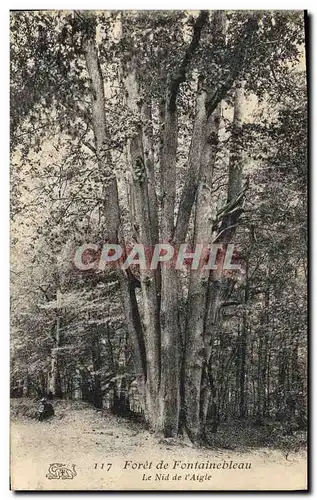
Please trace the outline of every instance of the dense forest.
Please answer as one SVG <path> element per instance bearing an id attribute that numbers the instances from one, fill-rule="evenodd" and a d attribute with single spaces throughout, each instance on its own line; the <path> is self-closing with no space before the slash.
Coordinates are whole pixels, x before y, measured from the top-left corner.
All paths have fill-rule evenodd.
<path id="1" fill-rule="evenodd" d="M 307 231 L 307 112 L 304 13 L 298 11 L 17 11 L 11 13 L 11 396 L 16 397 L 83 399 L 98 408 L 107 407 L 118 415 L 140 414 L 149 427 L 169 437 L 184 434 L 198 445 L 226 419 L 250 420 L 260 425 L 268 420 L 305 425 L 307 417 Z M 118 244 L 126 250 L 139 242 L 152 249 L 157 242 L 170 242 L 176 250 L 186 243 L 189 251 L 199 244 L 234 245 L 236 261 L 240 263 L 241 271 L 197 270 L 185 264 L 179 271 L 162 261 L 157 269 L 113 266 L 79 271 L 74 264 L 75 250 L 83 244 Z"/>

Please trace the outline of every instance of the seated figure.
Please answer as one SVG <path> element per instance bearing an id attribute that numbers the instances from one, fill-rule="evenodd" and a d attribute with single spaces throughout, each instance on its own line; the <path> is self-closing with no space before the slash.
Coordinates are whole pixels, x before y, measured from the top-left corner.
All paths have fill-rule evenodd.
<path id="1" fill-rule="evenodd" d="M 54 416 L 54 410 L 53 405 L 49 402 L 48 402 L 46 398 L 42 398 L 38 409 L 38 420 L 41 421 L 45 420 L 53 416 Z"/>

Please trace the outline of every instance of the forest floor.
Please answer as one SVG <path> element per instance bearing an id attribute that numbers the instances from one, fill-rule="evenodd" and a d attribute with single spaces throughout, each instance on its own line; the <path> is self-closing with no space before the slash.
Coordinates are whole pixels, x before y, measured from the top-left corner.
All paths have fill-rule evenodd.
<path id="1" fill-rule="evenodd" d="M 302 490 L 307 488 L 307 459 L 303 436 L 296 441 L 281 438 L 269 427 L 269 431 L 236 422 L 220 425 L 211 447 L 197 449 L 180 440 L 163 439 L 145 429 L 141 424 L 113 416 L 108 410 L 99 411 L 80 401 L 54 401 L 55 417 L 45 422 L 38 422 L 33 418 L 38 402 L 25 400 L 12 400 L 11 411 L 11 487 L 16 490 L 45 489 L 63 490 L 112 489 L 157 489 L 253 490 Z M 60 481 L 46 479 L 50 463 L 66 464 L 69 468 L 75 463 L 77 475 L 73 480 Z M 249 468 L 240 464 L 252 464 Z M 268 441 L 271 432 L 272 439 Z"/>

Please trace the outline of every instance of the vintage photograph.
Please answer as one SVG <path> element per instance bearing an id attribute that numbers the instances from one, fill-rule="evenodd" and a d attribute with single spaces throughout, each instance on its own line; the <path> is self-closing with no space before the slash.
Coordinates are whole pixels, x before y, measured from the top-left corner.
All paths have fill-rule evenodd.
<path id="1" fill-rule="evenodd" d="M 306 60 L 308 17 L 303 10 L 191 10 L 18 10 L 10 12 L 10 257 L 11 279 L 10 388 L 10 486 L 12 490 L 114 490 L 307 491 L 308 362 L 307 341 L 307 230 L 308 126 Z"/>

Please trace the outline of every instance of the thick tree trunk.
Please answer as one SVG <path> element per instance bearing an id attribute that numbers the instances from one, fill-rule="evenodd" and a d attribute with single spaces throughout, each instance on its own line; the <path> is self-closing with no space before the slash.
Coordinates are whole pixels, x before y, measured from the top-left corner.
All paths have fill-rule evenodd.
<path id="1" fill-rule="evenodd" d="M 186 330 L 185 351 L 185 402 L 186 428 L 191 439 L 199 442 L 202 434 L 201 421 L 201 386 L 203 374 L 203 366 L 206 361 L 206 355 L 203 335 L 204 331 L 209 271 L 201 269 L 192 269 L 190 273 L 188 305 L 188 317 Z M 202 244 L 204 248 L 210 244 L 211 229 L 213 216 L 211 188 L 212 184 L 213 169 L 217 150 L 220 109 L 208 119 L 206 141 L 203 152 L 200 169 L 200 178 L 197 196 L 195 217 L 193 246 L 194 250 L 197 244 Z M 203 100 L 201 113 L 205 113 L 205 102 Z"/>
<path id="2" fill-rule="evenodd" d="M 162 407 L 162 419 L 165 436 L 173 436 L 177 434 L 179 426 L 180 402 L 180 373 L 181 369 L 180 354 L 181 335 L 178 316 L 179 308 L 179 294 L 180 290 L 178 272 L 163 262 L 161 269 L 161 308 L 160 312 L 161 332 L 161 376 L 160 399 Z M 177 98 L 180 84 L 185 81 L 188 65 L 199 45 L 202 30 L 208 19 L 208 12 L 201 12 L 195 22 L 192 38 L 181 63 L 174 74 L 167 90 L 165 110 L 163 141 L 160 166 L 161 180 L 161 238 L 163 242 L 172 242 L 177 246 L 180 242 L 174 239 L 174 218 L 176 191 L 176 160 L 178 133 Z"/>
<path id="3" fill-rule="evenodd" d="M 243 85 L 238 84 L 236 89 L 235 100 L 232 145 L 232 149 L 230 157 L 228 186 L 227 191 L 227 201 L 228 213 L 223 216 L 221 225 L 218 231 L 218 235 L 215 239 L 217 243 L 223 243 L 225 249 L 232 240 L 236 231 L 236 226 L 238 222 L 239 212 L 230 213 L 230 206 L 240 196 L 237 203 L 241 205 L 243 201 L 242 190 L 242 178 L 243 162 L 240 136 L 242 127 L 243 116 L 244 96 Z M 205 362 L 206 366 L 210 366 L 211 362 L 210 358 L 211 354 L 211 341 L 213 333 L 218 327 L 219 311 L 222 301 L 231 293 L 232 283 L 232 279 L 226 279 L 220 275 L 217 270 L 211 270 L 209 274 L 208 292 L 206 300 L 206 311 L 204 327 L 204 348 Z M 203 392 L 206 399 L 211 397 L 211 387 Z M 206 408 L 209 401 L 200 403 Z M 217 389 L 213 382 L 213 392 L 216 393 Z M 202 428 L 207 423 L 202 422 Z M 207 377 L 202 380 L 206 383 Z M 202 415 L 206 414 L 206 410 Z M 204 368 L 205 373 L 207 368 Z"/>
<path id="4" fill-rule="evenodd" d="M 139 241 L 145 250 L 145 257 L 149 259 L 158 234 L 157 218 L 156 203 L 151 208 L 151 202 L 155 201 L 153 190 L 154 173 L 151 162 L 150 151 L 151 147 L 147 129 L 138 125 L 134 133 L 134 137 L 128 140 L 128 156 L 132 173 L 133 191 L 136 225 L 137 223 Z M 156 270 L 151 270 L 147 264 L 145 269 L 140 264 L 140 278 L 143 303 L 143 327 L 146 362 L 146 419 L 154 429 L 159 427 L 159 405 L 160 361 L 160 333 L 157 285 L 157 275 Z M 140 100 L 139 90 L 133 60 L 127 67 L 127 75 L 125 79 L 125 85 L 127 92 L 129 109 L 141 120 L 141 108 L 138 104 Z M 149 185 L 148 174 L 152 177 Z M 145 105 L 142 109 L 145 113 Z M 146 150 L 146 156 L 143 155 Z M 149 194 L 151 192 L 151 200 Z"/>
<path id="5" fill-rule="evenodd" d="M 194 125 L 190 148 L 188 160 L 188 164 L 184 186 L 181 197 L 173 240 L 179 243 L 183 243 L 186 237 L 191 213 L 195 199 L 199 182 L 201 157 L 205 143 L 206 131 L 206 126 L 207 122 L 206 117 L 205 103 L 206 97 L 206 92 L 203 87 L 203 79 L 199 77 L 196 101 L 196 108 Z"/>
<path id="6" fill-rule="evenodd" d="M 166 436 L 172 436 L 177 435 L 180 404 L 180 364 L 179 343 L 180 337 L 178 313 L 178 276 L 176 271 L 170 267 L 168 263 L 163 262 L 161 266 L 161 301 L 160 314 L 161 336 L 161 373 L 160 396 L 162 427 Z M 170 107 L 167 100 L 165 120 L 161 170 L 161 197 L 162 201 L 161 218 L 161 238 L 163 242 L 171 242 L 174 225 L 174 217 L 176 186 L 176 159 L 178 127 L 176 109 Z"/>
<path id="7" fill-rule="evenodd" d="M 144 163 L 146 172 L 148 193 L 148 204 L 150 223 L 152 244 L 156 244 L 159 240 L 158 210 L 158 202 L 155 187 L 156 183 L 155 180 L 154 161 L 153 138 L 152 111 L 151 105 L 147 103 L 143 103 L 141 107 L 142 131 L 143 153 Z"/>
<path id="8" fill-rule="evenodd" d="M 79 17 L 82 21 L 83 39 L 82 46 L 91 83 L 92 107 L 92 120 L 99 171 L 103 183 L 104 211 L 106 222 L 106 238 L 108 242 L 125 244 L 122 239 L 120 242 L 119 228 L 120 230 L 120 216 L 117 183 L 115 174 L 112 167 L 112 163 L 109 154 L 105 154 L 107 134 L 106 126 L 105 109 L 104 84 L 96 47 L 95 42 L 95 29 L 94 20 L 90 18 L 89 13 L 81 13 Z M 136 374 L 139 376 L 141 384 L 146 374 L 144 371 L 145 364 L 144 357 L 144 348 L 141 327 L 138 312 L 135 308 L 136 305 L 135 294 L 133 289 L 128 281 L 127 276 L 119 271 L 119 278 L 121 289 L 121 296 L 123 311 L 125 315 L 127 328 L 133 350 Z"/>

